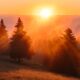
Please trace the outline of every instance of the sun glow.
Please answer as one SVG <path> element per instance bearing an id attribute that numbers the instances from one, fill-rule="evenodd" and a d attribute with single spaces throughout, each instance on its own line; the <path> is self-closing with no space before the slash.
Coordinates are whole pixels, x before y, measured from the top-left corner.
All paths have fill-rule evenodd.
<path id="1" fill-rule="evenodd" d="M 52 10 L 47 8 L 43 8 L 45 9 L 40 10 L 39 15 L 40 17 L 45 18 L 49 18 L 52 14 Z"/>
<path id="2" fill-rule="evenodd" d="M 55 15 L 55 11 L 51 8 L 44 7 L 46 8 L 42 7 L 44 8 L 40 8 L 36 10 L 36 15 L 41 18 L 44 19 L 48 19 L 53 16 Z"/>

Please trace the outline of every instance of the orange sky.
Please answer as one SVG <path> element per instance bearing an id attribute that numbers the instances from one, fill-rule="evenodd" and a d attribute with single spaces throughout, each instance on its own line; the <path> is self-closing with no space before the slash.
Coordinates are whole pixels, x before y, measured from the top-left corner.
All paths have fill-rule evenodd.
<path id="1" fill-rule="evenodd" d="M 70 15 L 80 15 L 80 0 L 0 0 L 0 14 L 4 14 L 17 15 L 25 15 L 29 14 L 30 15 L 33 10 L 34 9 L 39 6 L 43 6 L 43 7 L 47 6 L 51 6 L 56 9 L 56 13 L 59 14 L 64 15 L 62 14 L 67 15 L 67 14 Z"/>

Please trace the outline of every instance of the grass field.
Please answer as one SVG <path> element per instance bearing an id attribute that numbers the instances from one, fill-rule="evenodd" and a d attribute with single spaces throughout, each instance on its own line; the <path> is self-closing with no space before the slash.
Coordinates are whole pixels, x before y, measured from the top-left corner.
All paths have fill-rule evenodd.
<path id="1" fill-rule="evenodd" d="M 5 59 L 1 60 L 0 61 L 0 80 L 80 80 L 79 78 L 69 77 L 64 76 L 57 74 L 44 71 L 32 68 L 31 68 L 27 66 L 16 64 L 11 62 L 7 60 L 3 60 Z"/>

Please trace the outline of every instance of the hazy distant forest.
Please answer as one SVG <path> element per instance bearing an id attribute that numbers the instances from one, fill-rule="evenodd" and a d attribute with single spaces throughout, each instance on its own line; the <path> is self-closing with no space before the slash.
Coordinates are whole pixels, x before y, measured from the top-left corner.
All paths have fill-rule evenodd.
<path id="1" fill-rule="evenodd" d="M 49 40 L 48 43 L 46 43 L 48 46 L 48 51 L 49 51 L 48 53 L 46 49 L 46 53 L 42 52 L 44 53 L 39 53 L 33 52 L 35 51 L 31 49 L 31 38 L 27 35 L 27 31 L 24 30 L 24 26 L 25 27 L 22 20 L 19 17 L 18 20 L 16 24 L 14 24 L 14 27 L 15 29 L 11 37 L 8 36 L 8 31 L 6 29 L 7 26 L 5 24 L 3 19 L 1 19 L 0 24 L 0 56 L 3 56 L 8 57 L 8 60 L 13 63 L 22 65 L 25 64 L 31 64 L 31 66 L 36 65 L 41 66 L 39 67 L 46 69 L 44 70 L 48 71 L 64 74 L 74 76 L 80 76 L 80 44 L 76 39 L 76 38 L 73 33 L 73 31 L 69 28 L 68 28 L 63 32 L 65 33 L 58 38 L 59 39 L 53 40 Z M 46 37 L 45 38 L 46 40 Z"/>

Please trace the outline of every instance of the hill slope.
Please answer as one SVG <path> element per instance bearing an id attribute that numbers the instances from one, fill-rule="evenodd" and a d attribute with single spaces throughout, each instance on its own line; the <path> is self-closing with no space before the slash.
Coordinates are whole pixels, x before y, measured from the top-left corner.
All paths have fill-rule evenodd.
<path id="1" fill-rule="evenodd" d="M 16 64 L 12 63 L 7 60 L 4 60 L 0 59 L 0 80 L 80 80 L 80 79 L 75 78 L 71 77 L 67 77 L 57 74 L 52 73 L 39 70 L 27 67 L 27 66 Z"/>

